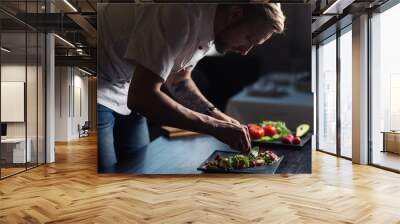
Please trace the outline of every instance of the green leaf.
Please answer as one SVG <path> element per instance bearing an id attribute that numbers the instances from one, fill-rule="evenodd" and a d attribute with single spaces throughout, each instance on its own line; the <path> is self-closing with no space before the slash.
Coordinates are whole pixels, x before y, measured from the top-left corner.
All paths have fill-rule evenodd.
<path id="1" fill-rule="evenodd" d="M 273 136 L 272 135 L 272 140 L 279 140 L 281 138 L 281 134 L 277 134 Z"/>
<path id="2" fill-rule="evenodd" d="M 257 158 L 259 151 L 259 147 L 255 146 L 257 147 L 254 147 L 250 150 L 249 157 L 250 158 L 254 159 Z"/>
<path id="3" fill-rule="evenodd" d="M 264 136 L 261 140 L 260 142 L 270 142 L 274 140 L 269 136 Z"/>

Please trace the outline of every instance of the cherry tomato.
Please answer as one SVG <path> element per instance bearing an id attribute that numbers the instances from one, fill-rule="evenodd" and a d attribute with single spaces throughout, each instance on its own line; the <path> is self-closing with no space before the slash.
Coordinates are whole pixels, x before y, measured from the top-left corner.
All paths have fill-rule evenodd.
<path id="1" fill-rule="evenodd" d="M 264 129 L 261 127 L 255 124 L 249 124 L 248 126 L 250 137 L 253 139 L 258 139 L 264 137 Z"/>
<path id="2" fill-rule="evenodd" d="M 272 153 L 269 153 L 271 159 L 274 161 L 278 160 L 279 158 L 275 153 L 271 152 Z"/>
<path id="3" fill-rule="evenodd" d="M 293 142 L 294 136 L 293 135 L 289 135 L 287 136 L 286 136 L 281 139 L 283 143 L 290 144 L 294 143 Z"/>
<path id="4" fill-rule="evenodd" d="M 278 134 L 277 129 L 273 126 L 267 125 L 263 127 L 264 131 L 264 133 L 266 136 L 270 136 L 271 137 L 277 134 Z"/>
<path id="5" fill-rule="evenodd" d="M 296 145 L 298 145 L 302 142 L 301 141 L 300 137 L 297 136 L 293 138 L 292 143 Z"/>

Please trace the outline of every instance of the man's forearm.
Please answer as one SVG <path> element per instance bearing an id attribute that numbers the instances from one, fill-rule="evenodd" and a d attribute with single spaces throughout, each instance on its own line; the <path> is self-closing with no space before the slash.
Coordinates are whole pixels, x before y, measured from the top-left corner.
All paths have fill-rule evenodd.
<path id="1" fill-rule="evenodd" d="M 141 102 L 147 105 L 140 105 L 139 106 L 140 102 L 133 103 L 131 107 L 141 113 L 146 115 L 148 119 L 161 125 L 165 125 L 198 132 L 203 133 L 209 134 L 213 134 L 211 130 L 214 128 L 214 123 L 218 121 L 213 118 L 197 112 L 191 110 L 177 103 L 167 95 L 161 91 L 156 94 L 148 94 L 146 98 L 146 102 Z"/>
<path id="2" fill-rule="evenodd" d="M 128 95 L 128 107 L 133 110 L 138 112 L 144 115 L 151 120 L 159 124 L 171 126 L 208 134 L 213 134 L 214 128 L 220 122 L 216 119 L 189 109 L 181 105 L 160 90 L 161 82 L 157 83 L 159 78 L 146 69 L 138 65 L 137 71 L 132 80 Z"/>
<path id="3" fill-rule="evenodd" d="M 191 78 L 185 78 L 172 83 L 168 86 L 168 90 L 175 100 L 188 108 L 203 114 L 208 114 L 209 108 L 214 106 L 204 97 Z"/>

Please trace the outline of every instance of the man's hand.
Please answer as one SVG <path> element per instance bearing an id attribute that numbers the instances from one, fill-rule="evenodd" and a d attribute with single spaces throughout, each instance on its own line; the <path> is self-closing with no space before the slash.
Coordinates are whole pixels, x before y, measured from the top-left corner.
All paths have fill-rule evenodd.
<path id="1" fill-rule="evenodd" d="M 212 134 L 219 140 L 227 144 L 228 145 L 232 148 L 243 152 L 247 152 L 250 150 L 251 146 L 251 141 L 249 133 L 247 126 L 242 125 L 238 125 L 230 122 L 221 121 L 216 124 L 215 133 Z"/>
<path id="2" fill-rule="evenodd" d="M 178 103 L 160 90 L 163 80 L 151 71 L 142 66 L 137 65 L 133 78 L 130 85 L 128 97 L 128 107 L 132 110 L 140 113 L 148 118 L 148 119 L 160 124 L 212 135 L 223 142 L 227 144 L 234 149 L 240 150 L 246 153 L 250 148 L 250 139 L 247 127 L 230 122 L 220 120 L 204 114 L 194 111 Z"/>
<path id="3" fill-rule="evenodd" d="M 212 117 L 216 118 L 216 119 L 232 123 L 237 125 L 241 125 L 240 122 L 229 116 L 225 114 L 219 110 L 217 109 L 212 110 L 209 114 Z"/>

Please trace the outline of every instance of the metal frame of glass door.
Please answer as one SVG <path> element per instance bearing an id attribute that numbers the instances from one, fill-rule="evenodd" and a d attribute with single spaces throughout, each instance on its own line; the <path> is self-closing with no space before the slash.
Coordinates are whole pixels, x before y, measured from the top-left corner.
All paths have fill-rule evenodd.
<path id="1" fill-rule="evenodd" d="M 335 33 L 321 41 L 317 44 L 316 49 L 316 89 L 317 87 L 316 96 L 316 127 L 316 150 L 324 153 L 342 158 L 349 160 L 352 160 L 352 158 L 345 156 L 341 155 L 341 126 L 340 105 L 341 101 L 340 92 L 341 91 L 340 86 L 341 77 L 340 52 L 340 38 L 343 34 L 347 32 L 352 32 L 348 30 L 351 25 L 351 23 L 341 29 L 337 29 Z M 319 104 L 319 75 L 320 77 L 319 70 L 319 51 L 318 51 L 320 43 L 326 41 L 335 35 L 334 39 L 329 41 L 336 41 L 336 153 L 329 152 L 323 149 L 319 149 L 319 113 L 320 109 Z"/>
<path id="2" fill-rule="evenodd" d="M 39 167 L 40 166 L 46 164 L 47 158 L 47 116 L 47 50 L 47 33 L 41 32 L 35 28 L 13 16 L 6 11 L 2 10 L 2 12 L 8 14 L 17 21 L 23 23 L 25 30 L 25 69 L 24 106 L 25 133 L 25 169 L 8 175 L 6 176 L 2 176 L 1 167 L 0 168 L 0 180 L 2 180 L 27 171 L 28 170 Z M 28 70 L 27 72 L 28 54 L 28 28 L 36 33 L 36 75 L 36 97 L 37 101 L 36 116 L 36 138 L 37 142 L 36 155 L 36 163 L 32 166 L 28 167 L 27 160 L 27 146 L 28 148 L 27 139 L 28 135 L 27 102 L 27 85 L 28 77 L 27 79 Z M 39 32 L 44 34 L 42 42 L 44 49 L 42 57 L 44 61 L 42 72 L 42 81 L 44 85 L 44 91 L 43 93 L 44 97 L 43 101 L 44 115 L 42 122 L 44 123 L 43 140 L 43 148 L 44 155 L 42 156 L 44 159 L 43 163 L 39 163 L 39 121 L 39 80 L 38 82 L 39 70 L 38 68 L 39 64 Z M 39 4 L 39 0 L 36 0 L 36 10 L 38 13 Z M 2 60 L 1 53 L 0 55 L 0 69 Z M 2 32 L 0 32 L 0 44 L 1 42 Z M 27 13 L 27 4 L 25 4 L 25 10 Z M 1 80 L 1 68 L 0 70 L 0 82 Z M 1 155 L 1 143 L 0 145 L 0 157 Z M 48 10 L 46 6 L 46 12 Z M 27 19 L 25 16 L 25 21 Z"/>

